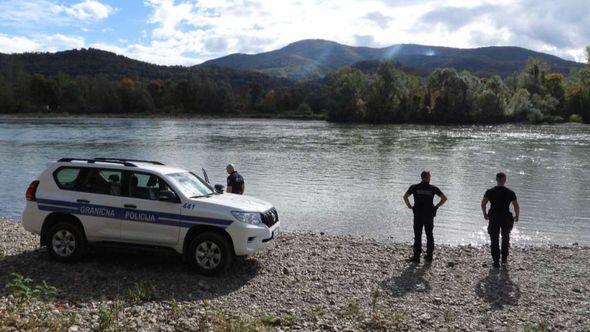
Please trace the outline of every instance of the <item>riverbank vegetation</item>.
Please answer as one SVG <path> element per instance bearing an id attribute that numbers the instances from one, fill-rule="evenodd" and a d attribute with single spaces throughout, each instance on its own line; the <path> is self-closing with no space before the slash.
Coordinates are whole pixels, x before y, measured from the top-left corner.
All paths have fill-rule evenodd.
<path id="1" fill-rule="evenodd" d="M 268 79 L 266 75 L 228 71 L 221 69 L 208 69 L 216 75 L 205 75 L 203 71 L 191 76 L 162 79 L 109 75 L 104 73 L 75 75 L 62 72 L 46 76 L 25 70 L 17 65 L 0 65 L 0 113 L 9 114 L 41 113 L 54 115 L 67 114 L 91 115 L 99 113 L 117 115 L 149 114 L 166 116 L 189 115 L 325 118 L 334 122 L 467 124 L 476 123 L 528 122 L 532 123 L 573 121 L 590 123 L 590 65 L 565 75 L 552 72 L 542 60 L 531 58 L 523 69 L 503 79 L 499 76 L 479 77 L 466 71 L 460 72 L 450 68 L 436 69 L 425 78 L 392 62 L 360 64 L 342 68 L 321 79 L 304 82 Z"/>

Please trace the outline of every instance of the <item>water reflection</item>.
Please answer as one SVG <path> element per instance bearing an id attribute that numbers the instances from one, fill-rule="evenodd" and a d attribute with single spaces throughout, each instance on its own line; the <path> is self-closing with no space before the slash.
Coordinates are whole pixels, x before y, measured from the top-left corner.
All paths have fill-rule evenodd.
<path id="1" fill-rule="evenodd" d="M 521 222 L 515 230 L 514 244 L 554 242 L 590 244 L 590 156 L 590 127 L 581 125 L 535 126 L 394 126 L 343 125 L 318 122 L 267 120 L 53 119 L 27 120 L 0 119 L 0 187 L 0 215 L 18 216 L 24 204 L 24 191 L 28 183 L 40 173 L 46 162 L 67 156 L 78 157 L 108 156 L 153 159 L 198 171 L 202 166 L 208 168 L 210 177 L 217 183 L 225 182 L 224 166 L 229 162 L 235 162 L 246 179 L 248 193 L 273 202 L 279 210 L 286 230 L 307 230 L 368 236 L 407 242 L 412 241 L 411 212 L 403 207 L 401 196 L 411 183 L 418 182 L 421 169 L 432 170 L 434 184 L 440 187 L 450 199 L 440 212 L 434 226 L 438 243 L 485 243 L 487 239 L 479 206 L 483 192 L 494 184 L 494 174 L 501 169 L 509 174 L 509 185 L 517 192 L 523 212 Z"/>

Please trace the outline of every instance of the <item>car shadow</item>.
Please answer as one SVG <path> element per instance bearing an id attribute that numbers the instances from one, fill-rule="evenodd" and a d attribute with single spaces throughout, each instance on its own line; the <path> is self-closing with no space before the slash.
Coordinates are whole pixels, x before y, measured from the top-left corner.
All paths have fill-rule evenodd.
<path id="1" fill-rule="evenodd" d="M 145 290 L 152 300 L 167 300 L 190 301 L 215 298 L 232 292 L 239 289 L 258 274 L 260 266 L 256 260 L 237 258 L 231 268 L 221 276 L 213 277 L 205 277 L 192 272 L 179 255 L 155 253 L 133 252 L 111 249 L 99 249 L 93 250 L 79 262 L 71 263 L 61 263 L 51 260 L 43 248 L 0 259 L 0 295 L 5 295 L 9 292 L 6 286 L 13 278 L 10 273 L 16 272 L 32 280 L 31 285 L 39 284 L 44 281 L 60 290 L 57 298 L 69 301 L 83 301 L 91 299 L 118 299 L 133 298 L 133 292 L 139 288 Z"/>
<path id="2" fill-rule="evenodd" d="M 509 275 L 509 271 L 506 267 L 500 268 L 502 269 L 491 268 L 487 276 L 478 282 L 475 288 L 475 293 L 480 297 L 490 304 L 492 308 L 497 310 L 502 309 L 505 305 L 509 305 L 513 306 L 517 305 L 520 297 L 520 287 L 512 281 Z"/>
<path id="3" fill-rule="evenodd" d="M 421 266 L 411 263 L 405 268 L 399 276 L 395 276 L 382 281 L 381 286 L 389 292 L 393 297 L 402 297 L 411 292 L 428 292 L 432 289 L 429 283 L 424 277 L 424 275 L 431 266 L 432 265 L 428 262 Z"/>

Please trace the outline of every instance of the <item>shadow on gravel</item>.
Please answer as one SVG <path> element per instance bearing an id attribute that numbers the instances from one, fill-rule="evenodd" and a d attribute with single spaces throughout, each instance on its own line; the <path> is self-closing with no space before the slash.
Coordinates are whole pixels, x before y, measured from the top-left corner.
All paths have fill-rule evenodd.
<path id="1" fill-rule="evenodd" d="M 520 290 L 518 285 L 517 285 L 510 279 L 509 272 L 506 268 L 498 269 L 491 268 L 487 276 L 478 282 L 475 289 L 476 294 L 490 304 L 492 308 L 497 310 L 501 309 L 506 305 L 518 305 L 518 301 L 520 297 Z"/>
<path id="2" fill-rule="evenodd" d="M 5 295 L 7 291 L 5 285 L 13 278 L 9 275 L 15 271 L 33 280 L 32 285 L 44 281 L 60 290 L 59 298 L 64 300 L 119 299 L 131 298 L 135 295 L 131 292 L 140 284 L 151 300 L 171 300 L 186 301 L 206 299 L 212 299 L 239 289 L 258 274 L 260 267 L 255 259 L 236 259 L 232 268 L 224 275 L 217 277 L 204 277 L 191 272 L 179 255 L 174 255 L 126 252 L 115 250 L 98 250 L 88 254 L 82 261 L 71 264 L 60 263 L 50 260 L 45 250 L 41 249 L 12 256 L 7 256 L 0 260 L 0 295 Z"/>
<path id="3" fill-rule="evenodd" d="M 415 264 L 411 264 L 398 276 L 387 279 L 382 282 L 382 286 L 395 297 L 402 297 L 411 292 L 430 292 L 431 287 L 428 281 L 424 279 L 424 273 L 432 266 L 428 263 L 426 263 L 419 267 Z"/>

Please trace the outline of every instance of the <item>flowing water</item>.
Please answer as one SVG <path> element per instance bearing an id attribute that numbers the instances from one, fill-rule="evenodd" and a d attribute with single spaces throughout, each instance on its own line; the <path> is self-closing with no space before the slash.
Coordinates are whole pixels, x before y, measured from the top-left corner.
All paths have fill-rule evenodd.
<path id="1" fill-rule="evenodd" d="M 521 222 L 514 228 L 513 239 L 517 244 L 574 243 L 590 245 L 590 125 L 517 126 L 513 125 L 494 126 L 342 125 L 319 122 L 279 120 L 166 119 L 11 119 L 0 119 L 0 215 L 18 220 L 24 204 L 24 193 L 27 186 L 44 168 L 46 163 L 64 157 L 122 157 L 155 160 L 200 172 L 201 167 L 207 168 L 212 182 L 225 184 L 224 165 L 234 162 L 246 180 L 246 193 L 272 202 L 278 209 L 284 230 L 324 232 L 331 234 L 347 234 L 408 242 L 413 238 L 411 211 L 404 206 L 401 197 L 410 184 L 419 182 L 419 171 L 426 169 L 432 171 L 432 180 L 450 199 L 435 219 L 435 238 L 438 243 L 461 244 L 481 244 L 487 241 L 486 225 L 479 208 L 484 190 L 493 186 L 495 173 L 502 170 L 508 174 L 508 186 L 517 192 L 522 211 Z"/>

